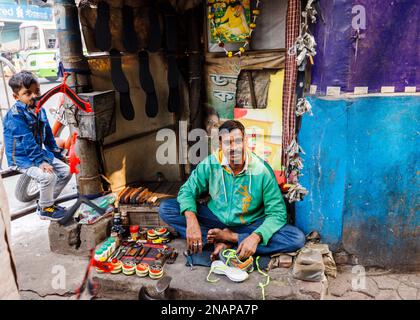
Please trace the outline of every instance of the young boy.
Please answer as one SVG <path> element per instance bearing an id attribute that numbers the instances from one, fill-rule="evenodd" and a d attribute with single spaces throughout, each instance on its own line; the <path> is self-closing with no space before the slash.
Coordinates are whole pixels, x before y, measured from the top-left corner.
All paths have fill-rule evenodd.
<path id="1" fill-rule="evenodd" d="M 65 214 L 64 208 L 54 204 L 55 200 L 69 181 L 71 176 L 65 157 L 61 154 L 62 149 L 59 148 L 56 143 L 44 109 L 41 109 L 38 114 L 35 111 L 36 98 L 40 95 L 40 86 L 36 77 L 31 73 L 27 71 L 22 71 L 12 76 L 8 83 L 11 88 L 16 102 L 7 113 L 3 121 L 5 148 L 8 165 L 16 170 L 26 174 L 37 181 L 40 191 L 40 195 L 37 212 L 42 219 L 57 220 L 61 219 Z"/>

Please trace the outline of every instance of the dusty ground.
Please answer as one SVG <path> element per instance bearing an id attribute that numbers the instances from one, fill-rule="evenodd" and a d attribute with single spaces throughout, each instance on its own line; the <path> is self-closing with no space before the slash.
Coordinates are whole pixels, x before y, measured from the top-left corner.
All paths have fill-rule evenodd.
<path id="1" fill-rule="evenodd" d="M 13 248 L 16 259 L 22 299 L 75 299 L 75 289 L 81 284 L 88 260 L 84 257 L 71 256 L 52 253 L 49 249 L 48 230 L 49 222 L 39 220 L 35 213 L 12 222 L 12 236 Z M 405 299 L 420 299 L 420 274 L 404 274 L 390 273 L 386 270 L 376 269 L 366 269 L 366 278 L 361 278 L 352 266 L 345 266 L 340 268 L 336 279 L 329 279 L 328 283 L 313 283 L 300 281 L 292 278 L 289 269 L 275 269 L 270 272 L 271 281 L 266 290 L 267 299 Z M 184 266 L 184 260 L 181 255 L 175 264 L 166 268 L 167 274 L 172 276 L 173 280 L 171 284 L 173 298 L 190 299 L 205 298 L 224 299 L 261 299 L 261 291 L 257 284 L 265 279 L 256 272 L 252 273 L 249 280 L 242 284 L 233 284 L 223 278 L 216 284 L 211 284 L 204 281 L 209 269 L 198 266 L 193 272 Z M 99 275 L 95 275 L 95 279 L 100 285 L 101 298 L 108 299 L 136 299 L 138 292 L 142 285 L 146 286 L 152 293 L 155 282 L 149 279 L 142 279 L 135 276 L 128 278 L 123 275 Z M 178 240 L 172 244 L 182 252 L 184 241 Z"/>

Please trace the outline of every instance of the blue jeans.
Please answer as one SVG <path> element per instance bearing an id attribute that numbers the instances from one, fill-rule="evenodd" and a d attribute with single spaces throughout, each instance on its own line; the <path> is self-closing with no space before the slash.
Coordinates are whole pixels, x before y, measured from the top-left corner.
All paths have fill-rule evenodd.
<path id="1" fill-rule="evenodd" d="M 287 224 L 276 232 L 268 242 L 266 246 L 260 244 L 257 248 L 256 254 L 265 255 L 281 252 L 293 252 L 303 247 L 305 243 L 305 236 L 301 230 L 294 226 Z M 210 229 L 217 228 L 222 229 L 227 228 L 238 234 L 238 243 L 240 243 L 253 232 L 263 223 L 264 219 L 260 219 L 249 225 L 244 225 L 233 227 L 227 226 L 220 221 L 207 206 L 197 204 L 197 217 L 201 228 L 203 240 L 203 244 L 207 243 L 207 234 Z M 171 226 L 180 234 L 182 238 L 186 238 L 186 220 L 184 216 L 180 214 L 180 206 L 176 199 L 169 199 L 164 201 L 160 204 L 159 213 L 161 219 Z"/>
<path id="2" fill-rule="evenodd" d="M 20 169 L 19 171 L 26 174 L 37 182 L 40 190 L 39 203 L 38 203 L 41 208 L 52 206 L 57 198 L 61 192 L 71 179 L 72 175 L 69 170 L 69 166 L 60 160 L 56 158 L 54 158 L 52 165 L 54 169 L 54 173 L 52 174 L 44 172 L 38 167 L 32 167 L 25 169 Z"/>

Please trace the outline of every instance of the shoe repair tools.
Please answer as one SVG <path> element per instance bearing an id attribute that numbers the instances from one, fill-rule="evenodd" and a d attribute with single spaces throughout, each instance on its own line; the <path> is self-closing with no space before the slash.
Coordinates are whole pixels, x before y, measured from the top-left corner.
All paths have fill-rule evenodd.
<path id="1" fill-rule="evenodd" d="M 121 272 L 123 267 L 123 266 L 122 262 L 117 259 L 113 259 L 111 262 L 111 267 L 112 265 L 113 269 L 111 272 L 113 274 L 117 274 Z"/>
<path id="2" fill-rule="evenodd" d="M 178 255 L 177 251 L 174 248 L 166 262 L 168 264 L 173 264 L 175 261 Z"/>
<path id="3" fill-rule="evenodd" d="M 36 105 L 35 112 L 38 113 L 41 107 L 54 95 L 58 93 L 63 93 L 70 98 L 77 107 L 82 110 L 86 112 L 91 112 L 93 111 L 91 107 L 89 102 L 82 100 L 66 83 L 69 73 L 64 73 L 63 80 L 61 84 L 49 90 L 41 96 L 35 99 L 37 100 Z"/>
<path id="4" fill-rule="evenodd" d="M 80 206 L 83 203 L 91 207 L 95 210 L 101 215 L 105 214 L 106 210 L 98 206 L 86 197 L 79 195 L 79 196 L 75 204 L 67 210 L 66 209 L 66 214 L 62 219 L 58 220 L 58 223 L 62 225 L 66 225 L 73 217 L 77 210 Z"/>
<path id="5" fill-rule="evenodd" d="M 136 268 L 136 274 L 140 277 L 144 277 L 148 276 L 149 272 L 149 265 L 146 263 L 139 263 Z"/>
<path id="6" fill-rule="evenodd" d="M 135 203 L 136 205 L 136 200 L 138 196 L 144 189 L 143 187 L 139 187 L 130 197 L 130 204 L 134 205 Z"/>
<path id="7" fill-rule="evenodd" d="M 188 263 L 190 267 L 190 271 L 194 270 L 194 268 L 191 255 L 191 251 L 189 250 L 185 250 L 183 253 L 183 254 L 187 260 Z"/>
<path id="8" fill-rule="evenodd" d="M 140 227 L 137 225 L 133 225 L 135 226 L 130 226 L 130 232 L 131 238 L 133 241 L 137 241 L 138 237 L 138 232 Z"/>
<path id="9" fill-rule="evenodd" d="M 155 230 L 153 229 L 149 229 L 147 232 L 147 236 L 148 240 L 154 240 L 158 239 L 158 235 L 157 235 Z"/>
<path id="10" fill-rule="evenodd" d="M 163 275 L 163 267 L 160 265 L 156 265 L 156 264 L 149 267 L 149 277 L 152 279 L 158 279 L 162 277 Z"/>
<path id="11" fill-rule="evenodd" d="M 141 262 L 147 255 L 151 249 L 150 247 L 145 248 L 143 247 L 142 253 L 136 258 L 136 262 Z"/>
<path id="12" fill-rule="evenodd" d="M 122 268 L 123 273 L 128 276 L 133 275 L 136 271 L 136 266 L 132 264 L 124 264 Z"/>

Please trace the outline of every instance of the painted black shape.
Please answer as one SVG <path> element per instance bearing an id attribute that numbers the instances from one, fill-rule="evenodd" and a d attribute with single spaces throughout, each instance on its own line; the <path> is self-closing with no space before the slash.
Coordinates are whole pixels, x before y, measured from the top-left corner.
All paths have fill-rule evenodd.
<path id="1" fill-rule="evenodd" d="M 146 111 L 146 115 L 151 118 L 153 118 L 157 116 L 158 112 L 158 102 L 156 94 L 155 93 L 153 94 L 147 94 L 146 103 L 146 108 L 145 106 Z"/>
<path id="2" fill-rule="evenodd" d="M 138 51 L 139 47 L 138 41 L 134 26 L 134 19 L 133 8 L 125 4 L 122 8 L 122 17 L 123 29 L 122 38 L 123 44 L 127 52 L 131 53 L 135 53 Z"/>
<path id="3" fill-rule="evenodd" d="M 149 38 L 148 51 L 153 52 L 154 52 L 158 51 L 161 47 L 161 41 L 162 43 L 161 36 L 162 38 L 159 17 L 157 10 L 154 4 L 153 4 L 148 8 L 149 24 Z"/>
<path id="4" fill-rule="evenodd" d="M 129 84 L 123 72 L 122 67 L 122 61 L 120 52 L 114 49 L 111 49 L 110 51 L 111 73 L 111 77 L 113 85 L 116 90 L 121 93 L 128 93 L 129 91 Z"/>
<path id="5" fill-rule="evenodd" d="M 125 93 L 120 93 L 120 110 L 124 118 L 129 121 L 134 119 L 135 115 L 134 107 L 133 106 L 131 101 L 129 92 Z"/>
<path id="6" fill-rule="evenodd" d="M 111 47 L 111 35 L 109 23 L 110 17 L 110 9 L 108 3 L 104 2 L 105 1 L 100 1 L 97 6 L 97 16 L 94 33 L 96 47 L 102 51 L 108 51 Z"/>
<path id="7" fill-rule="evenodd" d="M 138 53 L 139 61 L 139 76 L 140 82 L 142 89 L 147 93 L 146 102 L 146 113 L 148 117 L 155 117 L 158 112 L 158 102 L 155 90 L 154 82 L 149 68 L 149 59 L 148 52 L 144 50 Z"/>

